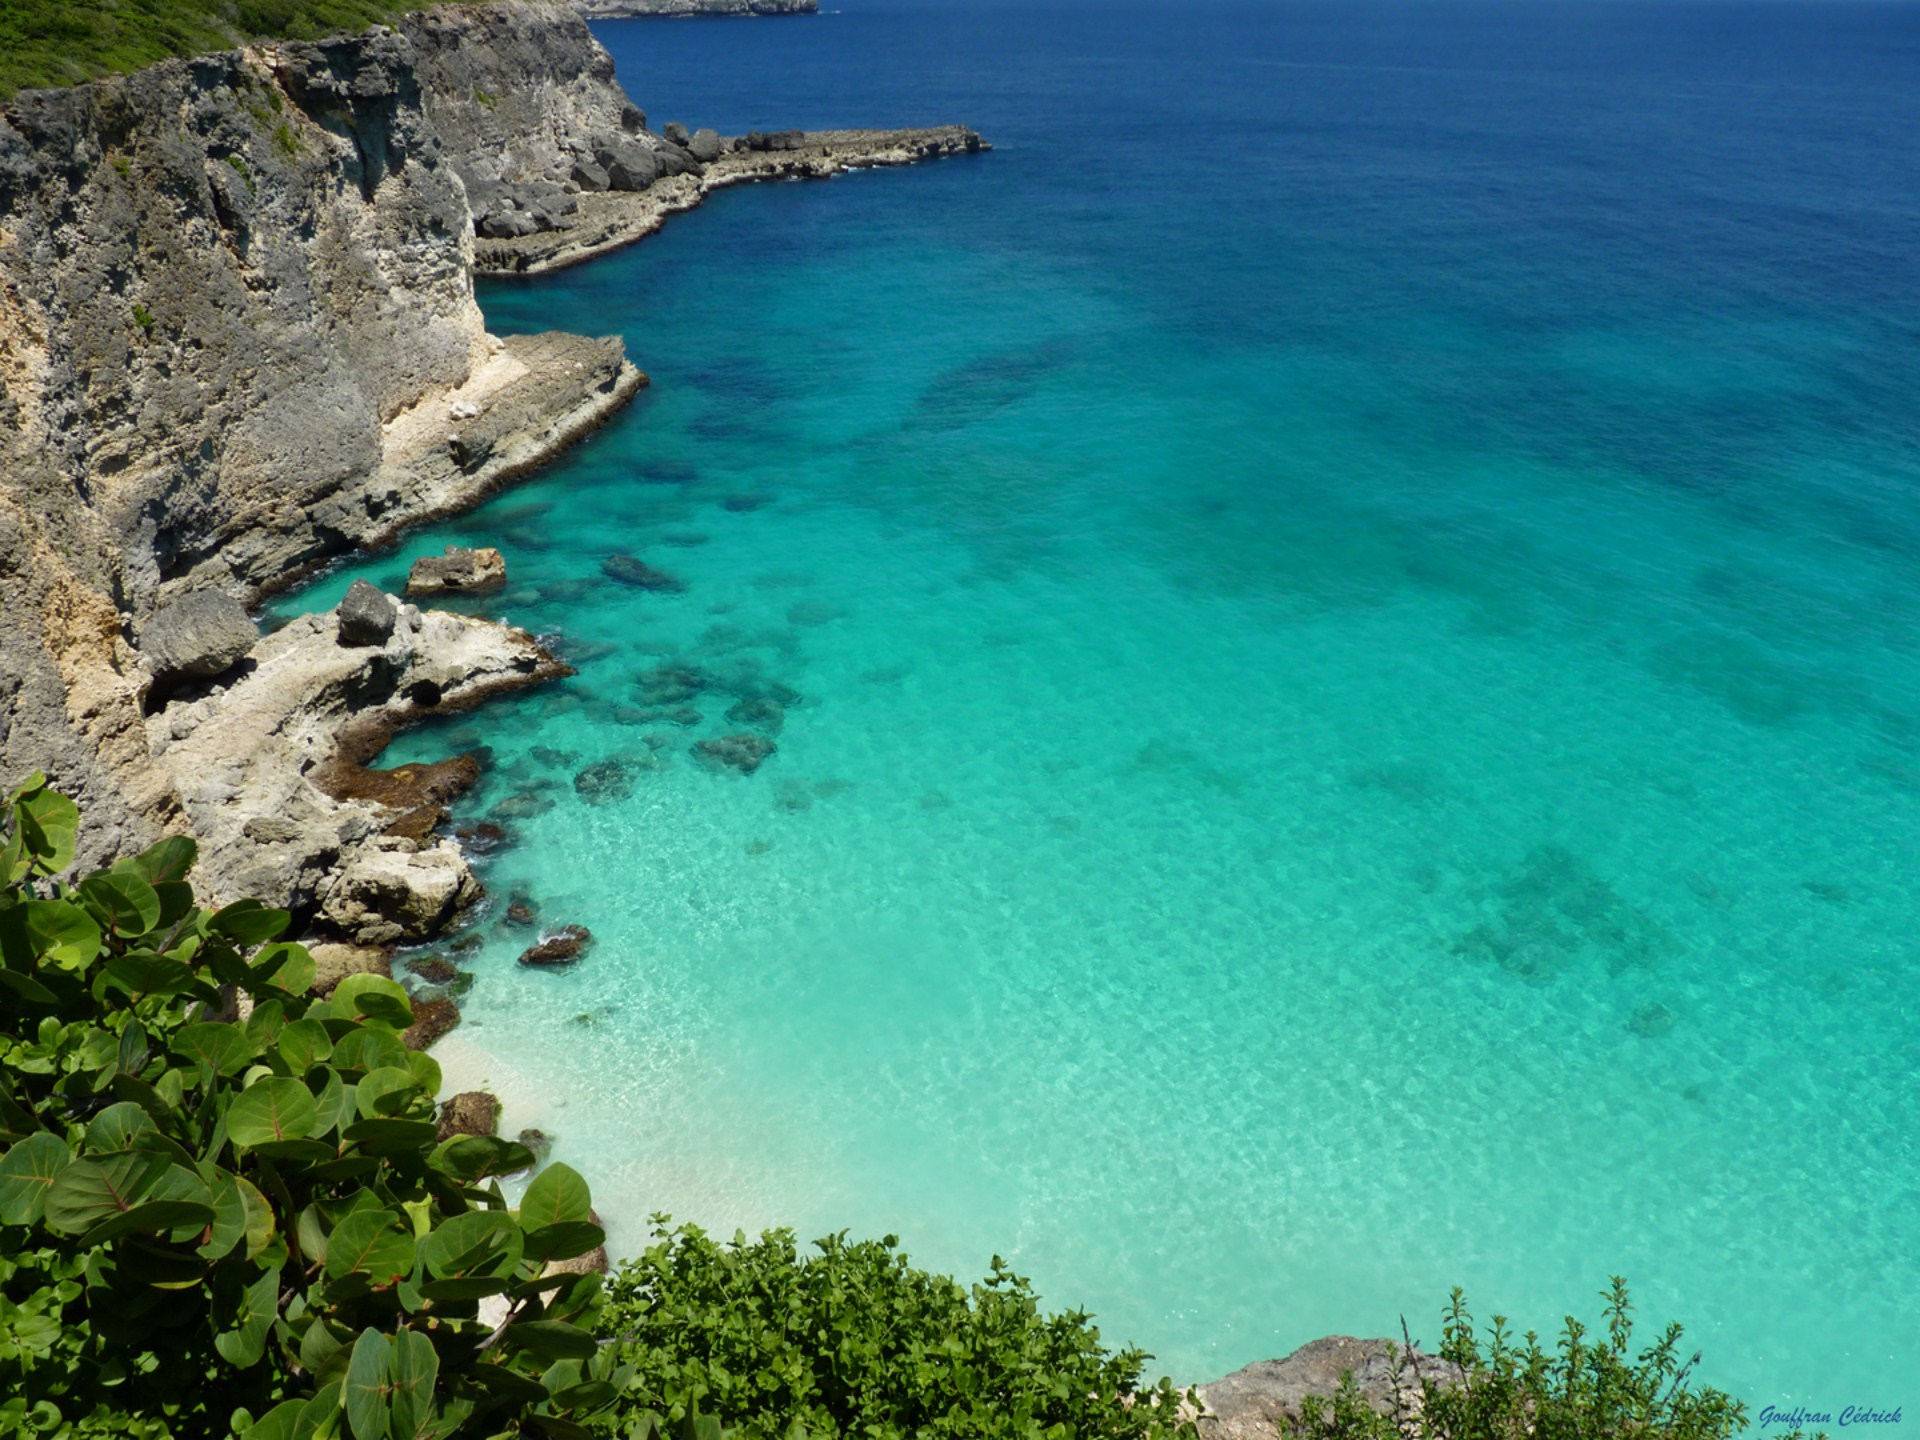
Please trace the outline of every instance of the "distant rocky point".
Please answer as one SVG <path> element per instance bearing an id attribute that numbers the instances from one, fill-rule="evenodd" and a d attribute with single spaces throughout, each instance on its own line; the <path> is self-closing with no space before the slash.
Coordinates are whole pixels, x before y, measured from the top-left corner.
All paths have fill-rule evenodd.
<path id="1" fill-rule="evenodd" d="M 582 15 L 592 19 L 647 17 L 664 18 L 688 18 L 710 16 L 744 16 L 818 14 L 818 0 L 574 0 Z"/>

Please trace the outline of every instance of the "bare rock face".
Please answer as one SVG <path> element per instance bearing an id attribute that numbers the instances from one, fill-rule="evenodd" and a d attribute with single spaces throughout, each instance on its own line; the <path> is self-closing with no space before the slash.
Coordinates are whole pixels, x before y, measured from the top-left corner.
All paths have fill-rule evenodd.
<path id="1" fill-rule="evenodd" d="M 725 143 L 717 131 L 711 128 L 701 128 L 693 133 L 686 143 L 690 154 L 698 161 L 705 164 L 718 160 L 725 150 Z"/>
<path id="2" fill-rule="evenodd" d="M 401 527 L 472 505 L 595 426 L 645 383 L 614 339 L 487 336 L 472 292 L 472 217 L 459 168 L 491 136 L 436 131 L 432 77 L 415 38 L 382 28 L 355 36 L 175 60 L 89 85 L 16 94 L 0 112 L 0 774 L 46 770 L 84 809 L 82 867 L 148 843 L 196 809 L 150 752 L 144 706 L 162 647 L 150 634 L 160 606 L 191 593 L 219 589 L 248 605 L 353 547 L 389 541 Z M 486 58 L 498 40 L 524 72 L 511 123 L 558 157 L 562 139 L 627 131 L 633 110 L 577 14 L 561 0 L 501 0 L 500 5 L 439 12 L 438 52 Z M 302 821 L 264 811 L 256 817 L 269 834 Z M 218 647 L 186 656 L 199 672 L 222 657 Z M 482 109 L 462 84 L 449 112 Z M 385 647 L 350 630 L 348 646 Z"/>
<path id="3" fill-rule="evenodd" d="M 231 668 L 249 652 L 260 637 L 257 628 L 239 601 L 220 590 L 203 590 L 184 595 L 158 609 L 141 630 L 140 651 L 159 684 L 217 676 Z"/>
<path id="4" fill-rule="evenodd" d="M 401 823 L 478 778 L 473 760 L 371 772 L 360 763 L 423 711 L 415 696 L 430 687 L 438 709 L 458 708 L 568 672 L 529 636 L 491 622 L 403 607 L 386 646 L 341 646 L 335 614 L 303 616 L 257 645 L 252 669 L 219 693 L 170 705 L 145 722 L 152 760 L 180 795 L 204 856 L 195 879 L 205 901 L 262 896 L 365 947 L 433 937 L 481 892 L 457 845 Z"/>
<path id="5" fill-rule="evenodd" d="M 338 608 L 338 643 L 345 646 L 384 645 L 391 636 L 398 618 L 398 608 L 395 601 L 365 580 L 354 580 Z"/>
<path id="6" fill-rule="evenodd" d="M 506 564 L 500 552 L 491 547 L 471 549 L 447 546 L 441 556 L 420 558 L 410 568 L 406 590 L 409 597 L 424 597 L 451 594 L 482 594 L 495 592 L 504 587 L 507 579 Z"/>
<path id="7" fill-rule="evenodd" d="M 1302 1401 L 1309 1395 L 1329 1399 L 1341 1385 L 1343 1376 L 1351 1371 L 1361 1395 L 1376 1409 L 1389 1414 L 1399 1401 L 1418 1408 L 1421 1378 L 1449 1383 L 1460 1379 L 1458 1367 L 1414 1349 L 1396 1372 L 1396 1359 L 1405 1352 L 1401 1341 L 1333 1336 L 1315 1340 L 1283 1359 L 1258 1362 L 1198 1389 L 1204 1408 L 1199 1424 L 1203 1440 L 1281 1440 L 1288 1426 L 1299 1419 Z"/>

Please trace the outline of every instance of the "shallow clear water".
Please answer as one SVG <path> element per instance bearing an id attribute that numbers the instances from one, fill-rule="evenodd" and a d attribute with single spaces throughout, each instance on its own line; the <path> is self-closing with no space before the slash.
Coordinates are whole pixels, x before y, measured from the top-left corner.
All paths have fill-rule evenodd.
<path id="1" fill-rule="evenodd" d="M 1920 1257 L 1914 985 L 1920 906 L 1920 10 L 1891 6 L 875 4 L 809 22 L 603 26 L 624 78 L 654 118 L 723 127 L 970 120 L 998 152 L 921 169 L 724 193 L 639 248 L 543 282 L 484 291 L 495 329 L 620 329 L 655 385 L 629 413 L 538 480 L 296 598 L 318 608 L 362 573 L 397 589 L 409 559 L 453 540 L 501 544 L 514 582 L 490 610 L 556 638 L 579 678 L 401 741 L 404 759 L 484 742 L 493 763 L 463 822 L 509 809 L 516 845 L 485 864 L 494 895 L 462 1031 L 539 1092 L 517 1117 L 552 1128 L 631 1251 L 653 1209 L 714 1226 L 898 1232 L 924 1262 L 977 1274 L 996 1251 L 1182 1379 L 1203 1379 L 1331 1331 L 1435 1338 L 1447 1288 L 1544 1330 L 1624 1272 L 1649 1320 L 1684 1319 L 1713 1378 L 1760 1402 L 1910 1402 Z M 693 764 L 692 739 L 740 730 L 723 712 L 777 684 L 795 690 L 773 758 L 750 778 Z M 503 902 L 518 893 L 599 938 L 570 973 L 521 971 Z M 641 717 L 645 673 L 672 664 L 701 672 L 692 729 Z M 600 575 L 612 551 L 638 554 L 686 583 L 679 595 L 629 590 Z M 573 777 L 606 758 L 629 761 L 630 794 L 589 801 Z"/>

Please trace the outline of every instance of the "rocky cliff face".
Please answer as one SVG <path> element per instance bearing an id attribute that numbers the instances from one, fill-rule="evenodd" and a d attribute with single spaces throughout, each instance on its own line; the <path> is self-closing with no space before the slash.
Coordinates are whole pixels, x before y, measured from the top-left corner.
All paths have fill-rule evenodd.
<path id="1" fill-rule="evenodd" d="M 577 0 L 581 13 L 593 18 L 735 16 L 818 14 L 818 0 Z"/>
<path id="2" fill-rule="evenodd" d="M 584 24 L 562 0 L 508 0 L 413 21 L 422 38 L 391 32 L 206 56 L 71 90 L 20 93 L 0 114 L 0 777 L 43 767 L 84 804 L 96 855 L 137 843 L 187 818 L 179 781 L 155 755 L 152 673 L 137 649 L 148 616 L 176 594 L 216 586 L 250 602 L 337 554 L 475 500 L 592 425 L 643 381 L 613 342 L 554 336 L 504 344 L 487 336 L 472 291 L 472 228 L 462 171 L 514 127 L 536 157 L 589 115 L 617 126 L 629 106 Z M 494 86 L 516 107 L 495 129 L 473 122 Z M 435 126 L 436 109 L 461 119 L 451 140 Z"/>

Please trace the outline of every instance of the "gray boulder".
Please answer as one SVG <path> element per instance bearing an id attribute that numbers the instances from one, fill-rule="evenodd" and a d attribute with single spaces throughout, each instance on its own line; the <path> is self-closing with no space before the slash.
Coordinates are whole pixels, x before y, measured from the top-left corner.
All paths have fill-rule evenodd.
<path id="1" fill-rule="evenodd" d="M 516 238 L 534 233 L 541 228 L 533 215 L 516 209 L 500 209 L 481 216 L 476 222 L 476 232 L 481 238 L 496 239 Z"/>
<path id="2" fill-rule="evenodd" d="M 608 175 L 611 189 L 630 191 L 644 189 L 660 177 L 662 170 L 660 159 L 652 149 L 637 140 L 622 137 L 605 140 L 595 151 L 595 161 Z"/>
<path id="3" fill-rule="evenodd" d="M 365 580 L 354 580 L 338 609 L 338 643 L 345 646 L 385 645 L 392 634 L 397 620 L 398 608 L 395 601 Z"/>
<path id="4" fill-rule="evenodd" d="M 665 139 L 672 143 L 683 147 L 687 145 L 690 138 L 690 133 L 684 125 L 678 122 L 668 122 L 664 127 L 662 133 Z"/>
<path id="5" fill-rule="evenodd" d="M 573 181 L 585 191 L 603 191 L 610 188 L 611 182 L 607 170 L 595 160 L 582 158 L 574 163 L 571 174 Z"/>
<path id="6" fill-rule="evenodd" d="M 725 143 L 717 131 L 711 128 L 703 128 L 694 132 L 685 145 L 694 159 L 702 163 L 710 163 L 718 159 L 724 153 Z"/>
<path id="7" fill-rule="evenodd" d="M 1302 1402 L 1310 1395 L 1330 1399 L 1350 1372 L 1363 1399 L 1375 1410 L 1391 1414 L 1397 1403 L 1419 1408 L 1421 1379 L 1456 1384 L 1461 1372 L 1449 1363 L 1414 1349 L 1409 1355 L 1400 1341 L 1332 1336 L 1313 1341 L 1283 1359 L 1262 1361 L 1198 1388 L 1205 1409 L 1199 1423 L 1202 1440 L 1278 1440 L 1299 1420 Z"/>
<path id="8" fill-rule="evenodd" d="M 215 677 L 230 669 L 249 653 L 259 638 L 257 628 L 237 599 L 220 590 L 201 590 L 184 596 L 161 607 L 147 622 L 138 645 L 158 684 Z"/>

